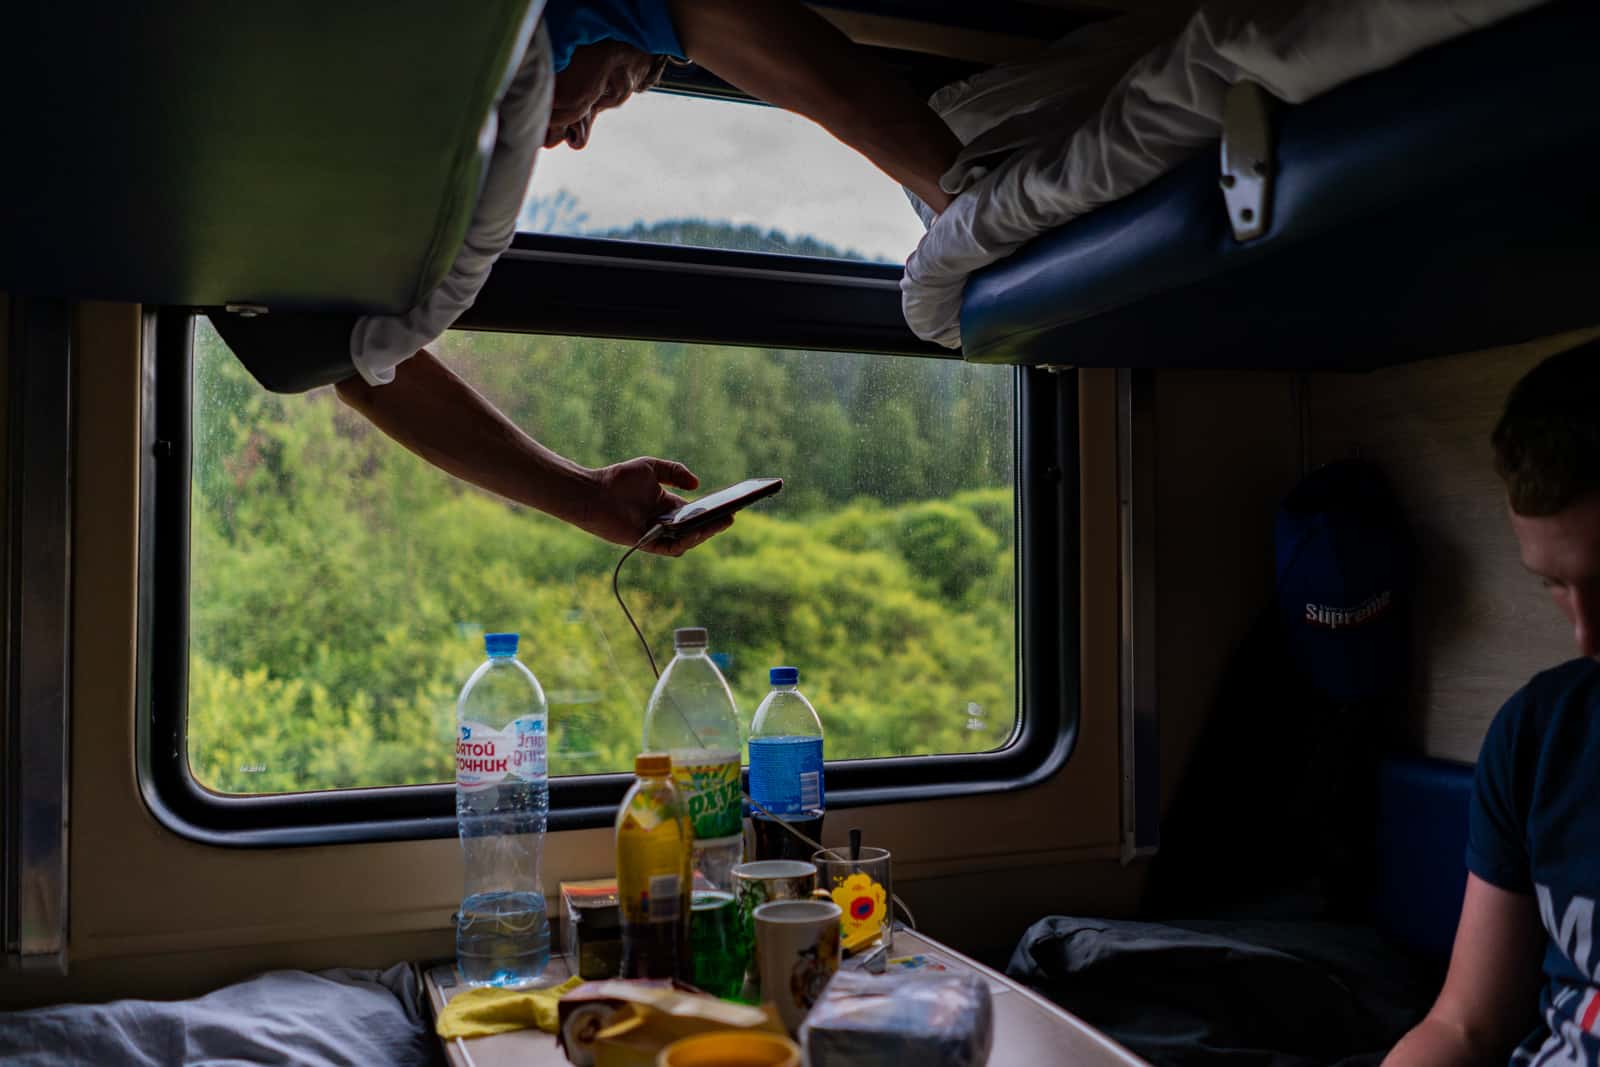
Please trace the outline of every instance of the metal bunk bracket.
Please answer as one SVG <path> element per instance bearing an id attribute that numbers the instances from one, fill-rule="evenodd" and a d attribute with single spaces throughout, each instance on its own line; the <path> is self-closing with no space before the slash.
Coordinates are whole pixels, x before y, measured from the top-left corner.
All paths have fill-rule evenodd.
<path id="1" fill-rule="evenodd" d="M 71 726 L 71 644 L 73 437 L 73 306 L 63 300 L 11 300 L 9 312 L 9 365 L 5 373 L 4 554 L 0 559 L 6 602 L 4 617 L 4 707 L 0 715 L 0 916 L 5 934 L 5 968 L 66 974 L 68 945 L 69 773 Z"/>
<path id="2" fill-rule="evenodd" d="M 1244 242 L 1261 236 L 1269 225 L 1273 187 L 1273 143 L 1270 107 L 1271 98 L 1261 86 L 1244 80 L 1231 86 L 1225 97 L 1221 143 L 1220 181 L 1233 234 L 1237 241 Z"/>

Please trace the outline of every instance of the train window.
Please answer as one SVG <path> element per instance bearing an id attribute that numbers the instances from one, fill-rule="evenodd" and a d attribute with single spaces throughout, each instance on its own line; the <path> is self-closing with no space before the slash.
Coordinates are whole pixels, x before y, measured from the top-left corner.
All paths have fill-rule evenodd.
<path id="1" fill-rule="evenodd" d="M 924 231 L 899 187 L 816 125 L 788 112 L 748 103 L 651 91 L 599 116 L 591 141 L 579 152 L 564 147 L 540 153 L 518 228 L 530 232 L 616 238 L 720 248 L 903 263 Z"/>
<path id="2" fill-rule="evenodd" d="M 751 475 L 782 474 L 788 488 L 679 561 L 639 556 L 622 574 L 628 597 L 659 658 L 669 655 L 673 626 L 706 624 L 746 720 L 765 691 L 767 666 L 793 663 L 825 722 L 830 759 L 984 752 L 1004 747 L 1018 726 L 1015 476 L 1016 371 L 949 360 L 458 331 L 442 340 L 440 355 L 542 440 L 591 465 L 648 453 L 685 461 L 712 487 Z M 457 483 L 390 442 L 326 391 L 286 398 L 261 391 L 202 318 L 195 325 L 189 502 L 187 757 L 195 781 L 218 794 L 259 794 L 443 782 L 451 777 L 454 695 L 481 656 L 483 630 L 520 630 L 524 658 L 541 679 L 551 702 L 553 775 L 626 771 L 638 746 L 642 712 L 654 679 L 610 589 L 618 549 L 563 524 Z"/>

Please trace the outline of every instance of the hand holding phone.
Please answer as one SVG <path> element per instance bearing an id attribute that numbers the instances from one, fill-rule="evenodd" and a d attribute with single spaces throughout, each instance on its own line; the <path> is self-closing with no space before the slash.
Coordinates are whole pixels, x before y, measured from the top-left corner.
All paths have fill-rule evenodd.
<path id="1" fill-rule="evenodd" d="M 782 478 L 756 478 L 743 481 L 695 500 L 658 519 L 657 523 L 662 529 L 661 538 L 674 539 L 700 527 L 720 520 L 759 500 L 779 492 L 784 484 Z"/>

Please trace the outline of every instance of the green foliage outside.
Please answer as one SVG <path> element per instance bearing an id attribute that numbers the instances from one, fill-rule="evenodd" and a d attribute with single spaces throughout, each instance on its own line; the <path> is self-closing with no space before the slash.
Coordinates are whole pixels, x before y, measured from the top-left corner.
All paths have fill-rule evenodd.
<path id="1" fill-rule="evenodd" d="M 455 333 L 445 339 L 442 355 L 536 437 L 590 466 L 648 453 L 683 460 L 713 488 L 752 475 L 783 474 L 786 491 L 740 516 L 733 529 L 678 560 L 636 555 L 622 573 L 628 601 L 664 665 L 675 625 L 709 626 L 713 649 L 732 656 L 728 673 L 745 726 L 766 689 L 766 667 L 793 663 L 824 721 L 830 759 L 986 750 L 1007 742 L 1015 709 L 1011 375 L 955 362 L 573 338 Z M 445 781 L 452 776 L 454 697 L 481 657 L 484 630 L 515 630 L 551 701 L 552 774 L 620 771 L 631 766 L 653 677 L 609 586 L 619 550 L 571 527 L 464 486 L 395 446 L 325 391 L 283 398 L 262 392 L 202 321 L 196 345 L 188 751 L 196 779 L 215 791 L 253 793 Z"/>
<path id="2" fill-rule="evenodd" d="M 841 259 L 860 260 L 867 258 L 855 250 L 842 250 L 809 235 L 790 236 L 776 229 L 763 230 L 751 224 L 733 226 L 723 222 L 694 219 L 685 219 L 654 223 L 636 222 L 628 227 L 619 227 L 594 232 L 591 236 L 632 241 Z M 560 211 L 563 196 L 570 198 L 571 194 L 562 189 L 550 202 Z M 540 232 L 575 232 L 570 226 L 566 229 L 551 228 Z M 588 218 L 585 214 L 576 218 L 579 226 Z"/>

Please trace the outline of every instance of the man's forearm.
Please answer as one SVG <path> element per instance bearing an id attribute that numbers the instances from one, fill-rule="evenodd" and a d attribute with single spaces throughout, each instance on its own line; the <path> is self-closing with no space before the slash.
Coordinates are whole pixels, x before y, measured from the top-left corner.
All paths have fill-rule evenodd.
<path id="1" fill-rule="evenodd" d="M 483 396 L 424 349 L 398 367 L 393 383 L 373 388 L 355 377 L 339 384 L 340 397 L 391 438 L 436 467 L 481 488 L 582 526 L 597 489 L 595 473 L 545 448 L 509 420 Z"/>
<path id="2" fill-rule="evenodd" d="M 672 14 L 688 57 L 725 80 L 771 104 L 808 117 L 857 150 L 939 212 L 951 199 L 938 186 L 939 177 L 953 162 L 962 145 L 941 119 L 894 75 L 825 20 L 795 0 L 672 0 Z"/>

